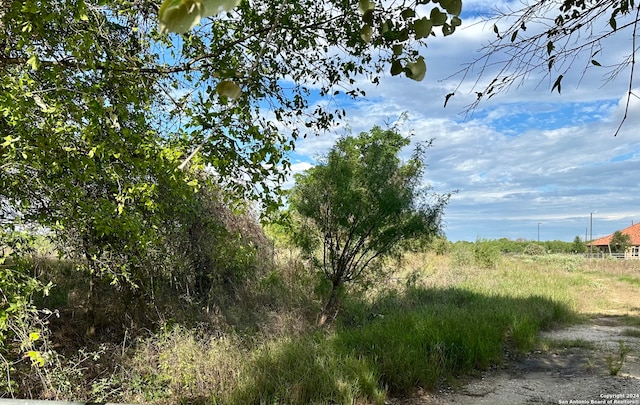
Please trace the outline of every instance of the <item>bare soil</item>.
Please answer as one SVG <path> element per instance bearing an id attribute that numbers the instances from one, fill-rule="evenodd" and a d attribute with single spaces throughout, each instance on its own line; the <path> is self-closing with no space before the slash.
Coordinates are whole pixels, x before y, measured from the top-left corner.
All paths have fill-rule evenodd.
<path id="1" fill-rule="evenodd" d="M 626 318 L 608 316 L 594 318 L 589 323 L 541 333 L 542 349 L 512 359 L 507 352 L 504 365 L 487 371 L 474 378 L 468 378 L 456 387 L 446 387 L 435 393 L 418 393 L 413 398 L 393 399 L 387 403 L 394 405 L 437 405 L 576 404 L 611 404 L 640 405 L 640 327 L 627 325 Z M 621 350 L 626 353 L 617 374 L 613 375 L 612 371 L 619 363 Z"/>

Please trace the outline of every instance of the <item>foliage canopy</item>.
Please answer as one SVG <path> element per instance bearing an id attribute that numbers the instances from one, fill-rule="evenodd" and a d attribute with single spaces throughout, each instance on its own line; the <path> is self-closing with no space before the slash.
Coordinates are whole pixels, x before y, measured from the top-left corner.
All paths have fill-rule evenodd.
<path id="1" fill-rule="evenodd" d="M 618 230 L 619 231 L 615 231 L 610 242 L 610 247 L 613 253 L 624 253 L 631 244 L 631 238 L 629 234 L 625 234 Z"/>
<path id="2" fill-rule="evenodd" d="M 345 112 L 334 103 L 309 105 L 309 95 L 357 97 L 365 93 L 356 88 L 356 78 L 366 76 L 374 82 L 390 63 L 393 75 L 403 73 L 416 80 L 423 77 L 427 67 L 416 49 L 438 26 L 446 36 L 458 26 L 461 1 L 444 0 L 433 6 L 430 18 L 419 16 L 412 1 L 378 5 L 364 0 L 358 5 L 342 2 L 321 3 L 308 0 L 245 2 L 232 1 L 168 0 L 159 9 L 156 1 L 90 0 L 17 0 L 0 3 L 0 206 L 5 230 L 33 223 L 58 232 L 65 246 L 72 239 L 80 242 L 79 255 L 95 265 L 93 270 L 100 274 L 102 259 L 115 257 L 120 269 L 107 269 L 115 278 L 128 278 L 128 266 L 149 267 L 139 258 L 156 249 L 178 204 L 193 198 L 202 182 L 216 183 L 217 192 L 234 202 L 259 201 L 266 212 L 277 207 L 279 187 L 289 168 L 287 157 L 303 127 L 306 133 L 319 133 L 333 127 Z M 197 20 L 172 26 L 169 20 L 183 18 L 185 12 Z"/>

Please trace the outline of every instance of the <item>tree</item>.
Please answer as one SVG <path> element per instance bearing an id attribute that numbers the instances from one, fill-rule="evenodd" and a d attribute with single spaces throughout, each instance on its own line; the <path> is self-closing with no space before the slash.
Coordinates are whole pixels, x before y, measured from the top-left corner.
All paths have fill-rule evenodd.
<path id="1" fill-rule="evenodd" d="M 575 236 L 572 246 L 572 249 L 571 249 L 573 253 L 585 253 L 586 251 L 586 246 L 579 236 Z"/>
<path id="2" fill-rule="evenodd" d="M 339 292 L 345 283 L 357 281 L 381 259 L 401 247 L 401 242 L 413 238 L 439 235 L 440 221 L 449 196 L 427 196 L 428 188 L 423 187 L 423 161 L 426 145 L 418 144 L 414 155 L 403 163 L 398 155 L 411 142 L 393 129 L 384 130 L 375 126 L 370 132 L 364 132 L 356 137 L 341 138 L 318 165 L 297 176 L 289 201 L 292 210 L 308 221 L 305 226 L 314 233 L 316 239 L 321 245 L 318 262 L 326 278 L 331 284 L 331 290 L 321 318 L 321 325 L 336 316 L 338 307 Z"/>
<path id="3" fill-rule="evenodd" d="M 635 54 L 637 47 L 637 31 L 640 13 L 640 5 L 635 5 L 633 0 L 606 0 L 602 1 L 568 0 L 553 2 L 539 1 L 525 3 L 519 10 L 497 10 L 496 15 L 484 21 L 492 26 L 497 39 L 483 46 L 480 56 L 459 72 L 465 76 L 478 67 L 480 76 L 490 74 L 489 81 L 478 81 L 479 85 L 475 90 L 478 99 L 468 108 L 475 108 L 481 100 L 487 99 L 514 86 L 519 86 L 532 77 L 550 81 L 552 90 L 561 93 L 563 80 L 572 75 L 583 76 L 588 69 L 600 69 L 606 82 L 610 82 L 628 69 L 628 88 L 625 115 L 616 133 L 620 130 L 628 111 L 630 96 L 639 97 L 631 92 L 634 84 Z M 613 38 L 620 43 L 628 44 L 628 54 L 614 54 L 611 63 L 605 63 L 603 59 L 608 59 L 606 41 Z M 454 93 L 447 95 L 447 101 Z"/>
<path id="4" fill-rule="evenodd" d="M 629 234 L 624 234 L 620 231 L 615 231 L 609 244 L 612 252 L 615 253 L 624 253 L 631 244 L 631 238 Z"/>
<path id="5" fill-rule="evenodd" d="M 171 0 L 159 11 L 162 18 L 196 10 L 199 24 L 178 28 L 163 19 L 158 27 L 158 5 L 156 1 L 92 0 L 14 0 L 0 3 L 0 206 L 7 231 L 29 222 L 58 232 L 64 245 L 71 245 L 96 275 L 107 274 L 115 280 L 128 280 L 133 266 L 141 270 L 149 267 L 139 257 L 154 250 L 171 204 L 192 198 L 204 169 L 230 204 L 258 200 L 265 211 L 277 206 L 280 187 L 289 167 L 287 155 L 293 148 L 301 127 L 316 134 L 332 127 L 345 113 L 334 103 L 321 103 L 311 109 L 307 97 L 314 92 L 329 98 L 361 96 L 355 79 L 368 75 L 373 82 L 390 63 L 393 75 L 403 73 L 415 80 L 423 78 L 427 66 L 417 53 L 418 46 L 439 27 L 448 36 L 460 22 L 460 0 L 444 0 L 433 6 L 429 18 L 417 15 L 413 1 L 379 5 L 364 0 L 357 5 L 340 1 L 325 3 L 306 0 L 289 1 L 231 2 L 227 12 L 212 17 L 211 1 Z M 107 266 L 105 258 L 117 258 Z"/>

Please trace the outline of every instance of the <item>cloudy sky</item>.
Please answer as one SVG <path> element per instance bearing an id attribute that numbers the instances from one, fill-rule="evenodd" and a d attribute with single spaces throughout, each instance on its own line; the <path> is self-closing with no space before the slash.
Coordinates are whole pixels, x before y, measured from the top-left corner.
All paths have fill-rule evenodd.
<path id="1" fill-rule="evenodd" d="M 640 207 L 637 203 L 640 177 L 640 114 L 640 100 L 632 97 L 627 120 L 618 135 L 613 136 L 623 116 L 630 71 L 623 71 L 615 81 L 605 84 L 602 79 L 608 71 L 606 65 L 618 60 L 632 48 L 631 33 L 623 31 L 609 41 L 598 55 L 602 68 L 591 67 L 580 79 L 585 60 L 578 60 L 562 83 L 562 93 L 550 92 L 555 77 L 550 79 L 534 74 L 523 84 L 480 104 L 472 115 L 464 115 L 465 107 L 475 99 L 472 86 L 477 74 L 471 74 L 443 109 L 444 97 L 460 84 L 460 77 L 449 78 L 451 74 L 481 55 L 479 48 L 495 37 L 491 25 L 477 24 L 476 16 L 491 10 L 498 3 L 478 0 L 464 0 L 463 28 L 450 37 L 431 40 L 423 52 L 429 69 L 423 82 L 416 82 L 404 77 L 383 77 L 378 87 L 364 81 L 360 84 L 368 96 L 355 102 L 344 99 L 333 100 L 348 111 L 345 126 L 355 133 L 396 121 L 404 111 L 409 119 L 401 126 L 401 132 L 413 135 L 415 141 L 435 139 L 428 156 L 425 182 L 441 193 L 457 190 L 445 213 L 445 233 L 450 240 L 475 240 L 479 238 L 522 238 L 540 240 L 571 240 L 591 234 L 589 218 L 593 218 L 593 238 L 600 237 L 640 221 Z M 292 157 L 294 171 L 304 170 L 315 163 L 315 157 L 327 151 L 342 132 L 300 140 Z M 607 18 L 594 27 L 595 32 L 608 30 Z M 488 82 L 492 77 L 487 74 L 480 79 Z"/>

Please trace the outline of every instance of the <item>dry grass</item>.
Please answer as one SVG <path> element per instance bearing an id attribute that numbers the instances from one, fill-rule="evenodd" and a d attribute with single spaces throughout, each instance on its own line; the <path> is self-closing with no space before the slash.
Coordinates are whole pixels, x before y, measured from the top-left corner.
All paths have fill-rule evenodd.
<path id="1" fill-rule="evenodd" d="M 640 305 L 637 299 L 640 280 L 640 261 L 588 260 L 579 256 L 557 255 L 527 256 L 502 256 L 489 263 L 475 264 L 472 249 L 441 256 L 429 253 L 410 253 L 401 260 L 387 260 L 385 279 L 367 279 L 368 289 L 354 287 L 350 292 L 355 299 L 342 312 L 354 322 L 337 329 L 341 339 L 314 332 L 315 316 L 320 310 L 321 300 L 317 291 L 318 279 L 295 251 L 280 252 L 274 256 L 274 268 L 249 284 L 243 299 L 225 309 L 227 320 L 238 320 L 214 334 L 212 328 L 188 329 L 174 318 L 175 327 L 146 332 L 144 336 L 129 336 L 118 357 L 110 360 L 109 373 L 98 373 L 86 384 L 85 395 L 57 393 L 60 399 L 94 399 L 141 403 L 245 403 L 264 398 L 285 398 L 293 403 L 321 402 L 330 397 L 337 404 L 363 400 L 383 402 L 385 388 L 376 386 L 383 376 L 405 390 L 412 390 L 410 366 L 399 354 L 397 364 L 391 361 L 392 356 L 385 351 L 393 340 L 401 342 L 397 350 L 413 350 L 413 340 L 427 339 L 411 333 L 408 326 L 424 324 L 436 309 L 441 308 L 436 317 L 442 323 L 450 314 L 459 318 L 449 319 L 452 328 L 482 320 L 475 328 L 490 328 L 486 331 L 471 330 L 467 336 L 487 335 L 492 329 L 486 325 L 495 307 L 514 309 L 506 317 L 509 321 L 507 337 L 511 342 L 520 340 L 525 351 L 532 344 L 540 325 L 535 324 L 538 312 L 549 303 L 557 303 L 583 316 L 610 315 L 626 316 L 630 332 L 639 325 Z M 371 339 L 382 351 L 377 358 L 387 358 L 388 371 L 374 368 L 379 362 L 354 354 L 366 339 Z M 464 364 L 467 358 L 479 358 L 476 349 L 485 343 L 480 342 L 460 354 L 456 364 Z M 405 309 L 415 304 L 416 314 L 391 312 L 383 317 L 383 309 L 393 309 L 396 304 Z M 478 363 L 484 367 L 501 356 L 500 345 L 494 354 L 487 345 L 487 358 Z M 86 373 L 78 372 L 60 381 L 59 386 L 79 383 Z M 447 299 L 474 304 L 463 308 L 447 307 Z M 550 322 L 565 322 L 569 318 L 550 314 Z M 465 336 L 466 330 L 456 330 L 451 336 Z M 464 347 L 471 338 L 450 347 Z M 420 330 L 444 330 L 427 325 Z M 57 375 L 65 377 L 62 363 Z M 446 375 L 451 371 L 443 368 L 438 375 Z M 85 370 L 83 365 L 67 370 Z M 307 375 L 310 369 L 316 370 L 315 375 Z M 262 384 L 255 392 L 256 380 Z M 504 331 L 496 335 L 503 339 Z"/>
<path id="2" fill-rule="evenodd" d="M 502 294 L 515 297 L 536 294 L 566 303 L 576 312 L 589 317 L 600 315 L 639 317 L 640 313 L 640 305 L 638 301 L 640 282 L 640 261 L 630 260 L 586 259 L 580 256 L 560 255 L 547 255 L 539 257 L 513 256 L 502 257 L 496 268 L 482 268 L 475 266 L 460 268 L 453 265 L 451 255 L 443 256 L 421 253 L 414 253 L 406 256 L 390 277 L 390 281 L 400 288 L 419 273 L 418 285 L 428 287 L 460 287 L 489 294 Z"/>

